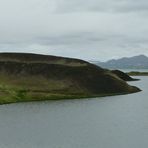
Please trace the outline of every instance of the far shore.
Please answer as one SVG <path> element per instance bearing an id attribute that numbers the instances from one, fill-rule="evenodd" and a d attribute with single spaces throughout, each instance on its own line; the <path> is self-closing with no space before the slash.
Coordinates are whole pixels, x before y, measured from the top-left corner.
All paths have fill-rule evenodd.
<path id="1" fill-rule="evenodd" d="M 148 72 L 142 72 L 136 71 L 133 71 L 126 73 L 131 76 L 148 76 Z"/>

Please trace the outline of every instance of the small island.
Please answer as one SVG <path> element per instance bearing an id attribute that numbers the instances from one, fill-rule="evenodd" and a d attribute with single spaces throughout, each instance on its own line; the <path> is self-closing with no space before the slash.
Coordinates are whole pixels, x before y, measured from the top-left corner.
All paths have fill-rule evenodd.
<path id="1" fill-rule="evenodd" d="M 104 96 L 116 95 L 133 93 L 141 91 L 140 89 L 134 86 L 130 86 L 126 81 L 130 80 L 135 80 L 130 77 L 126 74 L 122 72 L 116 71 L 112 71 L 102 68 L 83 60 L 46 55 L 33 54 L 27 53 L 0 53 L 0 104 L 20 102 L 35 101 L 49 100 L 72 99 L 86 98 Z"/>
<path id="2" fill-rule="evenodd" d="M 133 71 L 126 73 L 131 76 L 148 76 L 148 72 L 142 72 L 136 71 Z"/>

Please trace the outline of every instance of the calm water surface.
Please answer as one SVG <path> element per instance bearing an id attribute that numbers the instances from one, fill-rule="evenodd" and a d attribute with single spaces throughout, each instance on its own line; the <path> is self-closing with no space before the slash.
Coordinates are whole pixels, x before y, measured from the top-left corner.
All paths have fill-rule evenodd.
<path id="1" fill-rule="evenodd" d="M 5 105 L 0 106 L 0 148 L 147 148 L 148 146 L 148 81 L 148 77 L 140 77 L 141 81 L 136 82 L 132 82 L 131 84 L 139 86 L 143 91 L 139 93 L 128 95 L 110 97 L 89 99 L 80 100 L 64 101 L 55 101 L 57 102 L 50 101 L 44 102 L 24 103 Z"/>

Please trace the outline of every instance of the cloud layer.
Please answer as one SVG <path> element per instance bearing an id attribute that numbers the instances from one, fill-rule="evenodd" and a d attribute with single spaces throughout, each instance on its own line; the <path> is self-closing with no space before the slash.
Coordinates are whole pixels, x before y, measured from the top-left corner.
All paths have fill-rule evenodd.
<path id="1" fill-rule="evenodd" d="M 14 1 L 6 0 L 0 0 L 0 51 L 27 52 L 31 52 L 57 55 L 74 57 L 86 59 L 106 60 L 112 58 L 116 58 L 124 56 L 131 56 L 139 54 L 144 54 L 148 55 L 148 1 L 144 0 L 96 0 L 74 0 L 76 1 L 68 0 L 12 0 Z"/>

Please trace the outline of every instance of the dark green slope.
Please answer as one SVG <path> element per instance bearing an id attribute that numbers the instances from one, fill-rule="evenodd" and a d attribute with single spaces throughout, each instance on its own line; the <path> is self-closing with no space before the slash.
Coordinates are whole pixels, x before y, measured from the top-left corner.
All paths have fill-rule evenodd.
<path id="1" fill-rule="evenodd" d="M 61 57 L 49 55 L 34 54 L 30 53 L 0 53 L 0 61 L 20 62 L 29 63 L 38 63 L 55 64 L 65 65 L 74 66 L 82 66 L 87 64 L 89 63 L 83 60 L 71 58 Z"/>
<path id="2" fill-rule="evenodd" d="M 126 73 L 123 72 L 119 70 L 111 70 L 111 72 L 118 76 L 120 78 L 125 81 L 136 81 L 140 79 L 137 79 L 133 78 Z"/>
<path id="3" fill-rule="evenodd" d="M 137 87 L 129 86 L 126 82 L 110 71 L 101 68 L 89 63 L 82 60 L 50 56 L 39 55 L 33 54 L 9 53 L 5 54 L 0 54 L 0 103 L 6 103 L 26 101 L 42 100 L 59 99 L 65 99 L 80 98 L 100 96 L 104 96 L 111 95 L 132 93 L 140 91 Z"/>

